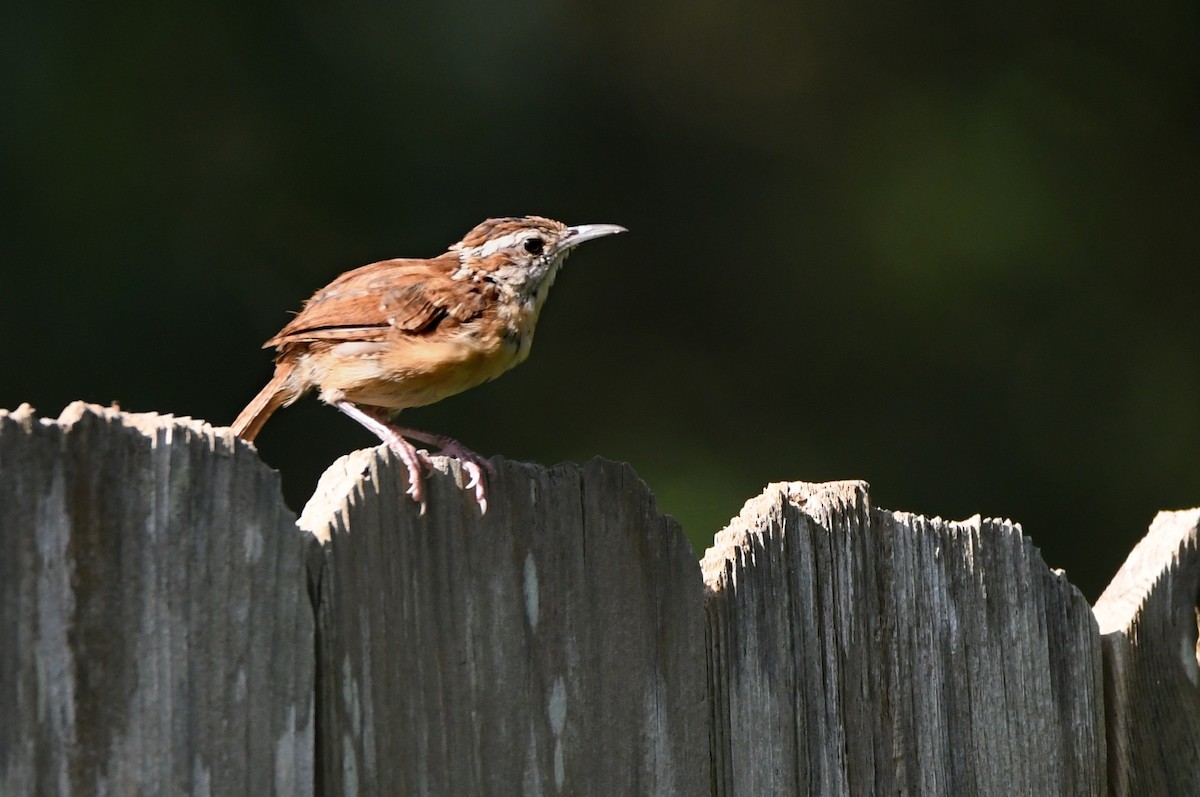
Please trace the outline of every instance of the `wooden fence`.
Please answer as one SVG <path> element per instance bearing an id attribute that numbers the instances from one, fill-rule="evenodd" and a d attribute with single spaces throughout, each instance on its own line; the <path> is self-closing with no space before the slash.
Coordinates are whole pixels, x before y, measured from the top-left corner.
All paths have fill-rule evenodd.
<path id="1" fill-rule="evenodd" d="M 55 421 L 26 408 L 0 413 L 0 795 L 844 795 L 1200 795 L 1200 667 L 1197 663 L 1198 510 L 1162 513 L 1095 608 L 1008 521 L 930 519 L 872 507 L 864 482 L 773 484 L 746 505 L 699 562 L 682 533 L 628 466 L 604 461 L 544 468 L 497 460 L 489 513 L 480 519 L 455 462 L 440 460 L 425 517 L 404 497 L 395 463 L 377 449 L 354 452 L 331 466 L 298 522 L 282 502 L 277 475 L 229 432 L 197 421 L 73 404 Z"/>

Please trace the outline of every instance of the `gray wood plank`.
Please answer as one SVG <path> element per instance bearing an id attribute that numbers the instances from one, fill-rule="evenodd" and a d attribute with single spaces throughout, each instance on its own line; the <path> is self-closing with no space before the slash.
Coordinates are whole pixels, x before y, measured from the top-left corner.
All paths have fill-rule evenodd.
<path id="1" fill-rule="evenodd" d="M 133 414 L 75 402 L 57 420 L 38 418 L 28 406 L 0 414 L 0 795 L 310 795 L 313 782 L 313 616 L 306 589 L 303 540 L 280 496 L 278 476 L 229 433 L 189 419 Z"/>
<path id="2" fill-rule="evenodd" d="M 1029 540 L 1012 523 L 976 518 L 954 523 L 871 508 L 865 482 L 773 484 L 717 536 L 703 560 L 713 709 L 715 795 L 1099 795 L 1105 793 L 1102 681 L 1098 632 L 1085 599 L 1063 576 L 1049 570 Z"/>
<path id="3" fill-rule="evenodd" d="M 550 469 L 496 460 L 497 475 L 490 480 L 491 507 L 484 518 L 464 491 L 457 463 L 438 459 L 440 471 L 430 476 L 429 512 L 423 518 L 402 491 L 401 477 L 389 455 L 378 449 L 356 452 L 331 467 L 300 522 L 328 543 L 313 570 L 319 593 L 318 630 L 320 754 L 327 780 L 318 786 L 324 795 L 701 795 L 709 790 L 702 587 L 696 557 L 674 520 L 659 514 L 650 493 L 628 466 L 596 460 L 583 467 L 563 464 Z"/>
<path id="4" fill-rule="evenodd" d="M 1106 698 L 1109 709 L 1109 776 L 1113 796 L 1157 797 L 1171 795 L 1200 795 L 1200 668 L 1197 661 L 1197 604 L 1200 599 L 1200 509 L 1160 513 L 1098 601 L 1094 609 L 1103 641 Z"/>

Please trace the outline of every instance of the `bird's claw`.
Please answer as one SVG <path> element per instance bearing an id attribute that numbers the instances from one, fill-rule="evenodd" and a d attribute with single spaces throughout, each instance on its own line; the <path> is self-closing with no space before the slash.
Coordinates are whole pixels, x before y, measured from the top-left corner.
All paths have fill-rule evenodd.
<path id="1" fill-rule="evenodd" d="M 424 476 L 422 472 L 422 465 L 429 460 L 426 452 L 416 450 L 417 457 L 400 456 L 406 470 L 409 484 L 405 492 L 411 499 L 419 505 L 422 517 L 426 512 L 427 506 L 424 487 Z"/>
<path id="2" fill-rule="evenodd" d="M 484 478 L 479 462 L 471 459 L 461 460 L 463 470 L 470 477 L 464 486 L 464 490 L 472 490 L 476 501 L 482 514 L 486 514 L 488 505 L 484 484 Z M 485 459 L 484 464 L 488 465 L 490 471 L 490 464 Z"/>
<path id="3" fill-rule="evenodd" d="M 427 508 L 424 470 L 433 468 L 432 456 L 427 449 L 414 449 L 414 457 L 401 457 L 406 469 L 409 485 L 405 492 L 420 508 L 420 515 L 425 516 Z M 488 506 L 485 484 L 484 469 L 494 473 L 490 462 L 473 456 L 459 456 L 462 468 L 467 477 L 463 489 L 472 492 L 481 514 L 486 514 Z"/>

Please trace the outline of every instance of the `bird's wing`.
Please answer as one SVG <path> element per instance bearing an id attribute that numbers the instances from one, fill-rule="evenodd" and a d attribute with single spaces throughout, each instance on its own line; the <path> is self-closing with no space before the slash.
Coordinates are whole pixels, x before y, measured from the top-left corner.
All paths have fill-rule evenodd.
<path id="1" fill-rule="evenodd" d="M 293 343 L 319 341 L 382 340 L 395 330 L 410 335 L 422 335 L 445 323 L 461 323 L 481 315 L 497 286 L 487 282 L 455 281 L 450 276 L 458 265 L 458 256 L 448 255 L 430 260 L 398 259 L 370 264 L 343 274 L 307 301 L 301 311 L 275 336 L 264 344 L 265 348 Z"/>

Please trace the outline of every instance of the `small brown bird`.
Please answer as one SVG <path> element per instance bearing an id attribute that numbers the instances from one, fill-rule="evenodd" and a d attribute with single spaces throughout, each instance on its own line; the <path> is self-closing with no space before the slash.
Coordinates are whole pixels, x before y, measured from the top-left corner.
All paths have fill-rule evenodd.
<path id="1" fill-rule="evenodd" d="M 442 453 L 460 458 L 482 513 L 488 509 L 482 469 L 490 467 L 486 460 L 448 437 L 397 426 L 392 421 L 399 410 L 430 404 L 494 378 L 527 359 L 538 316 L 560 266 L 573 246 L 626 229 L 605 223 L 570 227 L 546 218 L 531 216 L 490 219 L 478 225 L 444 254 L 430 259 L 396 259 L 381 261 L 346 272 L 309 299 L 296 317 L 263 346 L 276 348 L 275 375 L 239 415 L 231 427 L 239 437 L 252 442 L 274 410 L 291 404 L 312 388 L 318 389 L 321 400 L 336 407 L 381 438 L 405 464 L 409 482 L 407 493 L 426 510 L 422 471 L 430 462 L 428 451 L 414 447 L 406 438 L 437 447 Z"/>

